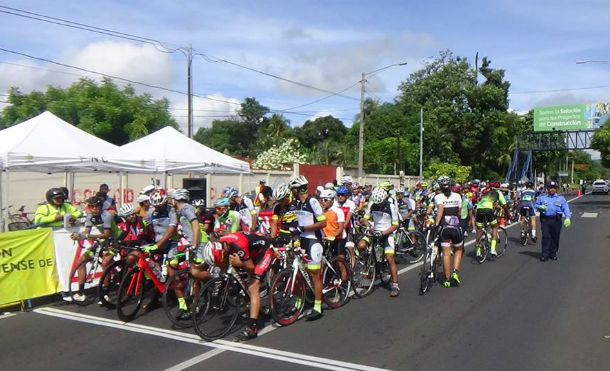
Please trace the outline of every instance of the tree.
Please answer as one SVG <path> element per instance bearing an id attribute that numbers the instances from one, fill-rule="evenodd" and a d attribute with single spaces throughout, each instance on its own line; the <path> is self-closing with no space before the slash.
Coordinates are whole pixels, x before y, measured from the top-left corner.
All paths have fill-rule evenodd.
<path id="1" fill-rule="evenodd" d="M 347 131 L 347 129 L 344 125 L 341 120 L 335 118 L 331 115 L 323 117 L 319 117 L 313 120 L 307 120 L 302 127 L 295 129 L 295 134 L 304 147 L 314 149 L 322 142 L 328 140 L 336 142 L 341 142 Z"/>
<path id="2" fill-rule="evenodd" d="M 292 138 L 282 143 L 282 144 L 273 146 L 259 155 L 253 165 L 254 168 L 263 169 L 287 169 L 292 162 L 302 163 L 306 163 L 306 156 L 300 152 L 300 144 L 296 139 Z"/>
<path id="3" fill-rule="evenodd" d="M 110 79 L 106 78 L 100 84 L 88 79 L 81 79 L 66 89 L 55 87 L 49 87 L 45 93 L 34 91 L 28 94 L 21 93 L 18 88 L 14 87 L 9 90 L 8 102 L 12 104 L 2 111 L 0 126 L 7 127 L 22 122 L 47 110 L 66 121 L 100 138 L 117 145 L 122 145 L 167 126 L 179 127 L 169 112 L 169 102 L 166 98 L 155 100 L 148 94 L 136 95 L 134 89 L 129 85 L 119 89 Z"/>
<path id="4" fill-rule="evenodd" d="M 606 123 L 599 128 L 594 134 L 591 145 L 593 149 L 595 149 L 599 151 L 601 155 L 601 162 L 604 167 L 610 168 L 610 121 L 606 121 Z"/>
<path id="5" fill-rule="evenodd" d="M 241 108 L 237 111 L 240 118 L 248 127 L 252 133 L 256 133 L 260 125 L 262 124 L 265 117 L 269 112 L 269 108 L 261 105 L 256 99 L 252 97 L 253 98 L 245 98 L 241 104 Z"/>
<path id="6" fill-rule="evenodd" d="M 211 128 L 199 128 L 193 138 L 197 141 L 220 152 L 236 155 L 240 155 L 245 156 L 249 155 L 250 148 L 254 137 L 247 124 L 240 120 L 213 120 Z"/>
<path id="7" fill-rule="evenodd" d="M 469 178 L 471 170 L 471 167 L 458 165 L 447 163 L 436 163 L 429 166 L 427 170 L 423 173 L 426 178 L 436 179 L 440 176 L 449 176 L 453 180 L 459 183 L 465 183 Z"/>

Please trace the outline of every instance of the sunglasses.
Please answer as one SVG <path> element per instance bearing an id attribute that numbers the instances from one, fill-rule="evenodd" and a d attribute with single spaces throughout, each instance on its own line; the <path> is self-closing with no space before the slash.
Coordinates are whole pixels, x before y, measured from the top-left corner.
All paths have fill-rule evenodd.
<path id="1" fill-rule="evenodd" d="M 329 202 L 333 200 L 329 198 L 322 198 L 321 201 L 325 202 Z"/>

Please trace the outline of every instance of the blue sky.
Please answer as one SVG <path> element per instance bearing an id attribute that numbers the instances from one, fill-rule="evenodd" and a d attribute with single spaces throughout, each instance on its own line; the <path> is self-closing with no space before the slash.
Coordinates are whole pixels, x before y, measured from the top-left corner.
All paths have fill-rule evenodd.
<path id="1" fill-rule="evenodd" d="M 607 0 L 577 1 L 379 1 L 230 1 L 111 1 L 97 2 L 75 1 L 0 1 L 0 5 L 162 41 L 165 46 L 175 48 L 191 45 L 198 55 L 193 59 L 194 94 L 215 99 L 195 98 L 195 127 L 208 126 L 213 119 L 232 114 L 245 97 L 253 97 L 275 111 L 305 105 L 285 115 L 293 125 L 300 125 L 307 119 L 332 114 L 349 126 L 359 109 L 360 75 L 391 64 L 407 62 L 407 66 L 395 66 L 367 78 L 366 96 L 390 102 L 396 96 L 398 84 L 445 48 L 473 62 L 476 52 L 491 59 L 492 67 L 506 69 L 506 79 L 511 82 L 510 108 L 520 111 L 546 105 L 610 101 L 610 4 Z M 147 44 L 47 23 L 0 12 L 0 48 L 11 50 L 145 83 L 186 91 L 186 61 L 182 53 L 164 53 Z M 0 51 L 0 94 L 5 94 L 8 87 L 19 86 L 22 91 L 45 90 L 48 85 L 67 86 L 85 73 Z M 138 91 L 170 99 L 175 117 L 181 124 L 185 122 L 186 96 L 136 85 Z M 227 63 L 218 63 L 219 58 L 247 67 L 332 92 L 347 90 L 342 94 L 350 98 L 336 96 L 309 104 L 330 94 L 289 83 Z M 607 62 L 576 64 L 575 60 L 602 60 Z"/>

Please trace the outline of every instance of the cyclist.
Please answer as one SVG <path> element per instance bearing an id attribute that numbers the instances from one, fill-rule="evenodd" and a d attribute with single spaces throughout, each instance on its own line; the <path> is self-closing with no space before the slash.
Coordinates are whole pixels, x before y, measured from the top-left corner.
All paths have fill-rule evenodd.
<path id="1" fill-rule="evenodd" d="M 65 201 L 65 195 L 60 188 L 51 188 L 45 193 L 46 202 L 39 205 L 35 211 L 34 220 L 34 224 L 43 224 L 49 227 L 64 227 L 64 217 L 69 219 L 70 223 L 74 223 L 77 218 L 81 217 L 82 213 L 71 204 Z"/>
<path id="2" fill-rule="evenodd" d="M 305 249 L 310 260 L 307 265 L 307 270 L 312 280 L 314 291 L 314 307 L 306 316 L 307 321 L 316 320 L 322 317 L 322 288 L 321 267 L 321 260 L 323 249 L 320 241 L 321 231 L 327 224 L 323 211 L 317 199 L 308 195 L 308 181 L 304 176 L 300 175 L 290 180 L 288 185 L 295 200 L 294 207 L 297 215 L 298 227 L 292 228 L 291 233 L 300 235 L 300 244 L 301 248 Z"/>
<path id="3" fill-rule="evenodd" d="M 267 237 L 256 234 L 246 234 L 242 232 L 230 233 L 222 237 L 216 242 L 210 241 L 203 248 L 202 256 L 208 265 L 216 265 L 224 269 L 227 267 L 227 263 L 236 268 L 252 274 L 247 288 L 250 295 L 250 314 L 248 322 L 244 329 L 238 336 L 238 340 L 247 340 L 257 337 L 258 331 L 258 319 L 261 305 L 260 300 L 260 293 L 261 279 L 265 274 L 269 268 L 273 258 L 273 251 L 271 248 L 271 240 Z"/>
<path id="4" fill-rule="evenodd" d="M 241 220 L 243 224 L 242 229 L 246 232 L 255 231 L 258 218 L 257 212 L 251 200 L 244 196 L 239 196 L 237 189 L 232 188 L 227 192 L 225 197 L 229 198 L 230 208 L 235 211 L 239 213 Z"/>
<path id="5" fill-rule="evenodd" d="M 230 203 L 229 198 L 225 197 L 217 200 L 214 204 L 215 210 L 216 212 L 213 232 L 218 236 L 222 236 L 228 233 L 234 233 L 241 230 L 241 217 L 239 213 L 233 210 L 230 210 Z"/>
<path id="6" fill-rule="evenodd" d="M 269 236 L 271 232 L 271 223 L 272 221 L 274 204 L 272 194 L 272 189 L 269 187 L 264 187 L 262 191 L 259 195 L 259 200 L 260 200 L 258 213 L 257 232 L 261 234 Z"/>
<path id="7" fill-rule="evenodd" d="M 531 181 L 527 181 L 525 185 L 525 189 L 520 192 L 519 197 L 520 201 L 519 212 L 521 216 L 527 216 L 529 215 L 531 223 L 531 232 L 532 240 L 536 243 L 536 216 L 535 212 L 534 205 L 536 198 L 536 192 L 533 188 L 533 184 Z M 525 219 L 521 219 L 521 228 L 524 229 L 525 225 Z"/>
<path id="8" fill-rule="evenodd" d="M 446 176 L 440 176 L 437 181 L 440 191 L 434 198 L 434 203 L 437 208 L 437 213 L 434 226 L 441 229 L 438 232 L 441 243 L 443 262 L 443 271 L 445 276 L 444 287 L 451 287 L 453 282 L 454 286 L 459 286 L 461 282 L 459 275 L 459 270 L 463 253 L 463 234 L 460 225 L 460 217 L 462 201 L 461 194 L 451 191 L 451 179 Z M 451 271 L 451 251 L 453 247 L 453 271 Z"/>
<path id="9" fill-rule="evenodd" d="M 354 215 L 356 211 L 357 207 L 353 200 L 349 198 L 350 192 L 346 186 L 340 186 L 337 190 L 336 195 L 336 199 L 332 206 L 341 209 L 344 215 L 345 222 L 344 226 L 347 236 L 345 244 L 345 247 L 349 249 L 352 253 L 355 246 L 353 241 L 354 233 L 353 227 L 354 221 Z"/>
<path id="10" fill-rule="evenodd" d="M 294 228 L 298 227 L 296 209 L 291 197 L 291 192 L 286 184 L 282 183 L 273 190 L 273 197 L 276 201 L 273 211 L 270 228 L 270 234 L 273 239 L 278 239 L 279 237 L 280 242 L 286 242 L 290 236 L 290 228 Z"/>
<path id="11" fill-rule="evenodd" d="M 115 214 L 117 209 L 116 205 L 116 201 L 112 197 L 108 196 L 109 188 L 110 187 L 106 184 L 100 184 L 98 193 L 95 195 L 102 198 L 102 210 L 107 211 L 109 211 Z"/>
<path id="12" fill-rule="evenodd" d="M 192 205 L 195 207 L 201 229 L 209 236 L 211 232 L 212 234 L 214 222 L 214 212 L 211 210 L 205 208 L 205 200 L 201 199 L 196 199 L 192 201 Z"/>
<path id="13" fill-rule="evenodd" d="M 340 180 L 342 185 L 349 191 L 352 192 L 353 190 L 353 180 L 350 176 L 346 175 L 343 175 Z"/>
<path id="14" fill-rule="evenodd" d="M 452 191 L 461 195 L 462 200 L 460 216 L 460 226 L 463 232 L 465 238 L 468 236 L 468 230 L 473 231 L 476 229 L 474 215 L 474 206 L 472 203 L 471 197 L 469 197 L 469 189 L 458 184 L 457 184 L 452 187 Z"/>
<path id="15" fill-rule="evenodd" d="M 493 256 L 497 256 L 496 247 L 498 236 L 498 220 L 495 213 L 495 209 L 499 206 L 506 211 L 507 203 L 502 193 L 492 187 L 492 186 L 496 185 L 495 182 L 490 182 L 490 185 L 485 188 L 481 193 L 482 195 L 478 201 L 475 216 L 477 233 L 476 234 L 476 240 L 475 251 L 477 256 L 481 256 L 481 247 L 480 242 L 483 232 L 483 227 L 486 223 L 490 225 L 492 229 L 492 236 L 490 250 L 490 254 Z"/>
<path id="16" fill-rule="evenodd" d="M 333 190 L 325 190 L 321 195 L 320 202 L 323 209 L 327 224 L 323 229 L 324 239 L 330 241 L 330 246 L 334 253 L 334 255 L 345 260 L 346 254 L 346 248 L 347 234 L 345 231 L 345 215 L 343 210 L 338 207 L 334 206 L 336 192 Z M 348 278 L 346 267 L 342 264 L 340 265 L 341 281 L 346 282 Z"/>
<path id="17" fill-rule="evenodd" d="M 469 186 L 469 191 L 471 194 L 471 199 L 474 205 L 477 203 L 479 199 L 479 195 L 481 191 L 481 181 L 478 179 L 474 179 L 471 183 L 470 188 Z"/>
<path id="18" fill-rule="evenodd" d="M 150 199 L 148 195 L 143 194 L 139 194 L 136 198 L 136 204 L 137 202 L 136 210 L 137 214 L 142 217 L 144 218 L 148 215 L 150 208 Z"/>
<path id="19" fill-rule="evenodd" d="M 114 217 L 110 212 L 102 209 L 103 199 L 94 195 L 85 201 L 89 211 L 86 216 L 85 227 L 83 233 L 71 233 L 70 238 L 77 241 L 90 240 L 106 240 L 116 236 L 118 232 Z M 85 267 L 81 266 L 78 271 L 78 277 L 79 283 L 78 292 L 73 295 L 73 300 L 82 302 L 86 300 L 84 283 L 85 277 Z M 91 260 L 99 245 L 93 244 L 85 248 L 78 260 L 77 265 L 84 261 Z M 111 263 L 115 254 L 114 248 L 108 248 L 103 254 L 101 267 L 103 269 Z M 94 225 L 103 232 L 96 234 L 91 234 L 91 230 Z"/>
<path id="20" fill-rule="evenodd" d="M 400 291 L 395 260 L 395 245 L 392 233 L 398 229 L 399 222 L 398 211 L 395 204 L 391 203 L 388 199 L 388 193 L 380 186 L 374 188 L 370 198 L 370 203 L 365 213 L 363 220 L 363 225 L 370 226 L 370 220 L 372 219 L 372 226 L 375 233 L 379 238 L 389 265 L 392 281 L 390 292 L 390 297 L 395 297 L 399 295 Z M 369 238 L 364 236 L 358 244 L 358 250 L 362 251 L 367 248 L 370 242 Z"/>

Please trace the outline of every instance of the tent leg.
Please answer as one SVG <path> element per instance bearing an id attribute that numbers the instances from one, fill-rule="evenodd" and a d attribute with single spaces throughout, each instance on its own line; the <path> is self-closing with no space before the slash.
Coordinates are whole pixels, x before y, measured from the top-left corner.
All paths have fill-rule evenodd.
<path id="1" fill-rule="evenodd" d="M 3 201 L 4 193 L 4 188 L 2 185 L 2 177 L 3 169 L 1 165 L 0 168 L 0 232 L 4 232 L 5 230 L 4 216 L 4 212 L 2 208 L 4 203 Z"/>
<path id="2" fill-rule="evenodd" d="M 71 202 L 75 202 L 74 196 L 75 178 L 75 173 L 73 172 L 71 172 L 69 190 Z"/>
<path id="3" fill-rule="evenodd" d="M 119 172 L 119 192 L 118 203 L 119 209 L 123 204 L 123 200 L 124 184 L 123 173 L 121 172 Z"/>

